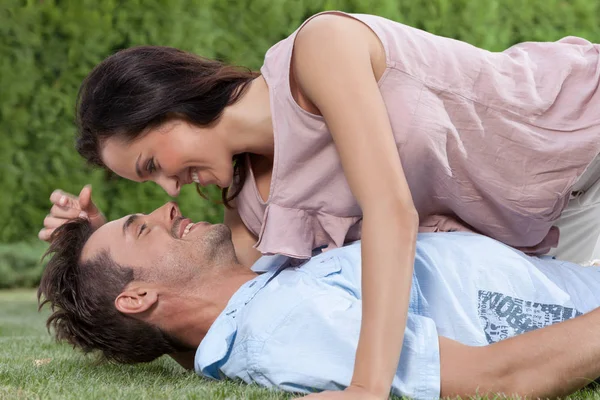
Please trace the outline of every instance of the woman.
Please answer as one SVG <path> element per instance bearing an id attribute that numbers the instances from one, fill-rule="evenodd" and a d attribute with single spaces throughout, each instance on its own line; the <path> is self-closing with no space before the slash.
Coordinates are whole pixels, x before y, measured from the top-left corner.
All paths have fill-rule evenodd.
<path id="1" fill-rule="evenodd" d="M 175 197 L 183 184 L 217 185 L 224 189 L 227 208 L 224 222 L 230 226 L 240 261 L 250 265 L 261 254 L 284 254 L 298 259 L 309 258 L 314 251 L 362 238 L 364 303 L 361 333 L 351 387 L 341 393 L 320 393 L 321 398 L 386 398 L 399 358 L 407 311 L 417 230 L 471 229 L 531 252 L 544 252 L 559 241 L 554 225 L 569 200 L 573 186 L 594 183 L 596 175 L 579 179 L 600 151 L 598 46 L 574 37 L 554 43 L 523 43 L 500 53 L 491 53 L 457 41 L 436 36 L 379 17 L 328 12 L 309 19 L 298 31 L 268 50 L 260 75 L 170 49 L 146 47 L 122 51 L 104 61 L 87 77 L 80 92 L 78 118 L 80 133 L 77 150 L 90 162 L 107 167 L 128 180 L 156 182 Z M 81 196 L 83 206 L 59 193 L 52 200 L 63 205 L 54 207 L 39 237 L 46 238 L 53 228 L 84 209 L 101 222 L 86 188 Z"/>

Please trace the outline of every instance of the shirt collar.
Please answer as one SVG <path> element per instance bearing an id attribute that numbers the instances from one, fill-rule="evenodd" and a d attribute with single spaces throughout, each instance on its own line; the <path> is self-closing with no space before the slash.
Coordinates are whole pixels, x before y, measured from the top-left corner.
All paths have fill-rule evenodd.
<path id="1" fill-rule="evenodd" d="M 225 308 L 217 318 L 198 347 L 195 357 L 195 369 L 197 373 L 215 379 L 223 378 L 220 372 L 220 367 L 224 362 L 237 333 L 236 315 L 242 309 L 253 299 L 256 294 L 284 269 L 288 267 L 288 258 L 284 256 L 263 256 L 253 265 L 252 270 L 256 272 L 264 272 L 241 286 L 233 295 Z"/>
<path id="2" fill-rule="evenodd" d="M 276 255 L 269 255 L 260 257 L 254 264 L 251 268 L 252 271 L 259 273 L 267 272 L 273 270 L 277 270 L 281 266 L 287 261 L 288 261 L 288 257 L 283 255 L 278 254 Z"/>

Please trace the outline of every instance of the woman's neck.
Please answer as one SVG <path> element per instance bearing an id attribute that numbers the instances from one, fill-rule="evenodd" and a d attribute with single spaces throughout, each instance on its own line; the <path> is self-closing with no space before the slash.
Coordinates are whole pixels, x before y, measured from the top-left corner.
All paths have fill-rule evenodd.
<path id="1" fill-rule="evenodd" d="M 250 153 L 272 158 L 274 151 L 274 138 L 271 114 L 269 89 L 263 77 L 259 76 L 252 81 L 246 91 L 238 101 L 225 109 L 222 118 L 221 123 L 225 124 L 224 131 L 228 133 L 226 140 L 233 154 Z"/>

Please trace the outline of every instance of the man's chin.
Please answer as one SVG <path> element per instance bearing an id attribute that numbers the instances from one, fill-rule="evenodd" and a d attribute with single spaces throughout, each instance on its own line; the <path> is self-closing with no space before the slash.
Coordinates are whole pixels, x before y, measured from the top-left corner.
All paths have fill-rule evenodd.
<path id="1" fill-rule="evenodd" d="M 209 231 L 210 229 L 210 234 L 212 235 L 220 241 L 231 242 L 232 238 L 232 234 L 231 230 L 227 225 L 223 224 L 215 224 L 210 226 Z"/>
<path id="2" fill-rule="evenodd" d="M 216 224 L 210 226 L 205 233 L 202 240 L 209 252 L 213 254 L 213 256 L 220 258 L 225 257 L 225 259 L 230 252 L 233 258 L 235 258 L 235 249 L 232 240 L 232 234 L 230 228 L 223 224 Z"/>

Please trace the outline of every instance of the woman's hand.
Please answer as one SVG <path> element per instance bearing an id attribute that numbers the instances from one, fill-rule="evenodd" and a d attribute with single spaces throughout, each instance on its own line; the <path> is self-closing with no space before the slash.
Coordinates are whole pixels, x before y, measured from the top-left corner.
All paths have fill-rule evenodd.
<path id="1" fill-rule="evenodd" d="M 49 213 L 44 220 L 44 228 L 39 231 L 38 238 L 45 241 L 51 241 L 51 236 L 55 229 L 69 221 L 76 218 L 85 218 L 89 220 L 94 230 L 106 223 L 106 219 L 93 202 L 91 198 L 92 189 L 90 185 L 86 185 L 81 191 L 78 197 L 60 190 L 56 190 L 50 195 L 50 200 L 53 204 Z"/>
<path id="2" fill-rule="evenodd" d="M 364 389 L 360 387 L 356 386 L 350 386 L 343 391 L 326 391 L 319 393 L 311 394 L 302 398 L 302 399 L 313 400 L 383 400 L 383 398 L 380 398 Z M 387 396 L 384 398 L 387 399 Z"/>

